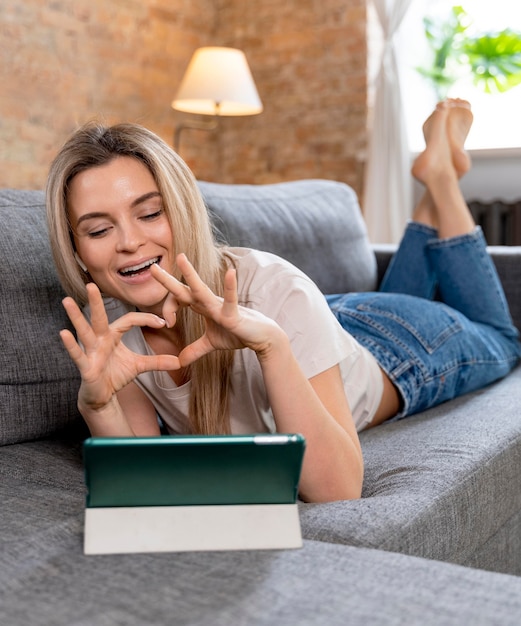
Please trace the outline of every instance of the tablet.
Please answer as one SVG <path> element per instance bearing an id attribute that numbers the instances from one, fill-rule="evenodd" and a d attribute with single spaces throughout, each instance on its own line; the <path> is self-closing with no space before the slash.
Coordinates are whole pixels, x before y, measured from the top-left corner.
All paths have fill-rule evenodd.
<path id="1" fill-rule="evenodd" d="M 288 504 L 296 502 L 305 444 L 304 438 L 297 434 L 259 434 L 251 435 L 134 437 L 130 438 L 95 437 L 85 440 L 83 447 L 88 508 L 114 507 L 184 506 L 248 504 Z"/>

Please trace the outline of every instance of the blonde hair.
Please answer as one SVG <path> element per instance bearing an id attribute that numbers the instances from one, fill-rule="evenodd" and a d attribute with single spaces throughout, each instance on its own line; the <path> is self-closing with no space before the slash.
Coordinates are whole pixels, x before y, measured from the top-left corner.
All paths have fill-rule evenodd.
<path id="1" fill-rule="evenodd" d="M 135 157 L 148 168 L 154 178 L 162 198 L 165 212 L 172 228 L 175 251 L 185 253 L 204 282 L 218 295 L 222 295 L 223 276 L 227 265 L 225 251 L 216 245 L 206 207 L 193 174 L 184 162 L 165 142 L 152 132 L 138 125 L 125 123 L 108 127 L 93 121 L 78 130 L 69 138 L 52 163 L 47 181 L 47 219 L 52 253 L 59 277 L 65 291 L 83 306 L 87 302 L 86 289 L 88 278 L 75 260 L 75 250 L 68 213 L 68 192 L 71 181 L 78 174 L 91 168 L 101 166 L 120 156 Z M 189 368 L 188 375 L 192 385 L 189 412 L 192 432 L 204 434 L 230 433 L 229 404 L 231 370 L 233 362 L 233 351 L 216 351 L 200 359 Z M 204 320 L 186 307 L 178 316 L 177 327 L 186 346 L 204 333 Z"/>

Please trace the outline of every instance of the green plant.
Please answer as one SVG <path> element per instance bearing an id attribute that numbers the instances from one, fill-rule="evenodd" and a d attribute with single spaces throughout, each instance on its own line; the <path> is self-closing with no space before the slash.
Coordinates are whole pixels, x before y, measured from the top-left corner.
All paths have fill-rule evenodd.
<path id="1" fill-rule="evenodd" d="M 498 32 L 472 33 L 472 20 L 462 6 L 457 5 L 451 8 L 449 16 L 445 19 L 434 19 L 428 16 L 424 18 L 424 30 L 431 54 L 431 61 L 429 65 L 416 68 L 418 72 L 430 82 L 440 100 L 446 98 L 450 88 L 459 78 L 470 73 L 475 84 L 488 93 L 501 93 L 521 83 L 521 33 L 508 29 Z"/>

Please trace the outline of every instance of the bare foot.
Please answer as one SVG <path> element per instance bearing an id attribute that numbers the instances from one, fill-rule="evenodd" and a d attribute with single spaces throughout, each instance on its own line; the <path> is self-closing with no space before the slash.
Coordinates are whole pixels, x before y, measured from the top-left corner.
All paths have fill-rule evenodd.
<path id="1" fill-rule="evenodd" d="M 435 110 L 428 119 L 424 125 L 424 131 L 426 139 L 426 148 L 416 159 L 412 167 L 412 175 L 419 181 L 428 185 L 428 178 L 432 176 L 443 172 L 447 173 L 451 176 L 458 176 L 452 158 L 452 149 L 448 132 L 448 118 L 453 108 L 445 101 L 438 104 Z"/>
<path id="2" fill-rule="evenodd" d="M 426 143 L 428 143 L 432 133 L 433 122 L 439 107 L 444 106 L 449 109 L 447 119 L 447 131 L 449 143 L 451 150 L 451 158 L 458 177 L 459 179 L 471 168 L 471 160 L 469 155 L 464 149 L 464 144 L 473 120 L 470 103 L 464 100 L 455 98 L 457 99 L 450 99 L 438 104 L 435 110 L 427 119 L 423 126 L 423 132 Z"/>
<path id="3" fill-rule="evenodd" d="M 447 131 L 451 147 L 453 164 L 460 179 L 471 168 L 471 160 L 469 155 L 464 149 L 464 144 L 470 130 L 473 120 L 473 116 L 470 103 L 464 100 L 458 99 L 450 99 L 449 102 L 450 109 L 448 119 Z"/>
<path id="4" fill-rule="evenodd" d="M 459 187 L 458 179 L 470 164 L 465 164 L 462 159 L 463 143 L 472 121 L 470 109 L 450 101 L 444 101 L 439 104 L 429 119 L 426 130 L 426 148 L 417 158 L 412 167 L 412 175 L 427 187 L 424 196 L 419 205 L 417 213 L 424 222 L 434 225 L 437 229 L 439 238 L 448 238 L 472 232 L 475 225 L 467 205 Z M 457 167 L 454 158 L 456 152 L 458 156 L 456 157 Z"/>

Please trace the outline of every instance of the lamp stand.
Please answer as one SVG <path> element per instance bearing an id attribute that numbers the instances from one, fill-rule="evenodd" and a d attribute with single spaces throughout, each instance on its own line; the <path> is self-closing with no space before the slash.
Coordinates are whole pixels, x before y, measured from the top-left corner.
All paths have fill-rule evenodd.
<path id="1" fill-rule="evenodd" d="M 174 134 L 174 150 L 179 153 L 180 142 L 181 138 L 181 134 L 184 129 L 202 130 L 209 131 L 215 131 L 218 127 L 218 116 L 216 115 L 212 120 L 207 122 L 203 121 L 194 121 L 190 122 L 182 123 L 176 126 Z"/>

